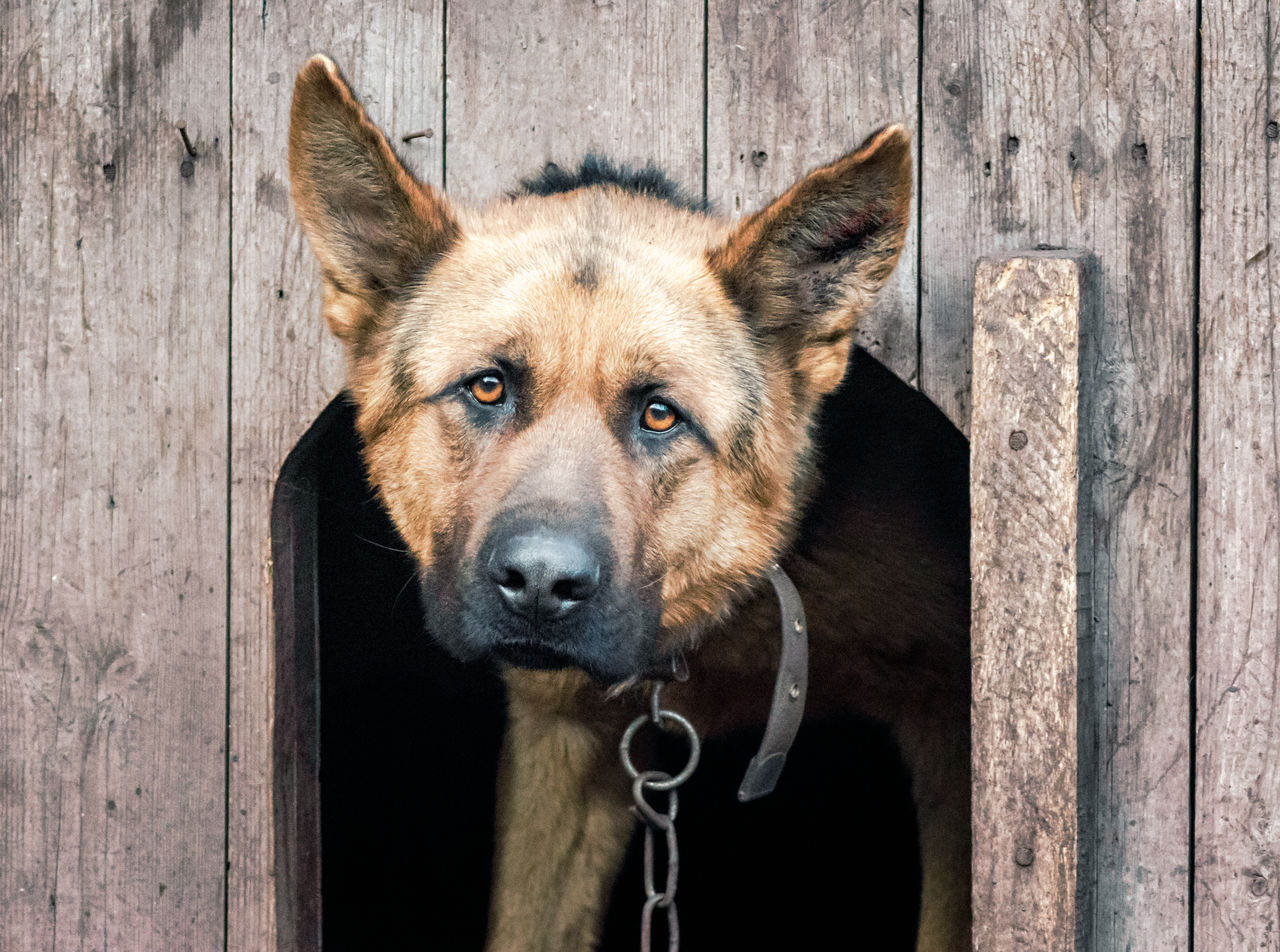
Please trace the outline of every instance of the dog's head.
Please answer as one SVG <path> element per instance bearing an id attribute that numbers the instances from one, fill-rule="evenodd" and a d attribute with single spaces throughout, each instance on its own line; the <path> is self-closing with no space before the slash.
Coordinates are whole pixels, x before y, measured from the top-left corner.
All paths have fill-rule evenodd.
<path id="1" fill-rule="evenodd" d="M 745 590 L 789 541 L 810 481 L 810 429 L 817 405 L 843 378 L 856 320 L 888 277 L 902 248 L 910 203 L 910 139 L 899 126 L 883 129 L 846 156 L 811 173 L 762 211 L 733 227 L 674 198 L 652 180 L 597 167 L 593 176 L 545 176 L 534 188 L 482 211 L 459 208 L 410 174 L 369 119 L 331 61 L 317 56 L 303 68 L 295 88 L 290 136 L 291 185 L 302 225 L 322 265 L 328 326 L 344 343 L 369 475 L 419 565 L 429 628 L 462 658 L 488 654 L 528 667 L 578 666 L 605 682 L 645 673 Z"/>

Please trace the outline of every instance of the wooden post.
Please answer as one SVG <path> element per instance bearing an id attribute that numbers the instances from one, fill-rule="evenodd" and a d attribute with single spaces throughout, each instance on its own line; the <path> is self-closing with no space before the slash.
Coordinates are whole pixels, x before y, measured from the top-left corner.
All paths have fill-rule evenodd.
<path id="1" fill-rule="evenodd" d="M 1082 782 L 1091 765 L 1079 761 L 1077 727 L 1078 650 L 1085 638 L 1088 612 L 1077 613 L 1077 579 L 1093 547 L 1086 536 L 1077 539 L 1078 512 L 1089 510 L 1080 451 L 1092 410 L 1081 403 L 1090 389 L 1081 376 L 1095 308 L 1095 264 L 1087 253 L 1053 251 L 983 259 L 977 267 L 974 297 L 974 378 L 971 453 L 973 611 L 974 947 L 982 952 L 1018 949 L 1070 950 L 1076 948 L 1077 882 L 1081 880 L 1078 817 Z"/>

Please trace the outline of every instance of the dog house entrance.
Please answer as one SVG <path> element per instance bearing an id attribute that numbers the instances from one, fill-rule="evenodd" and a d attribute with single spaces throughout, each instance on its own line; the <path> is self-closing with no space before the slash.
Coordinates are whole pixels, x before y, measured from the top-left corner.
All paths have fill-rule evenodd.
<path id="1" fill-rule="evenodd" d="M 422 947 L 480 951 L 484 945 L 493 841 L 494 791 L 505 715 L 503 685 L 492 668 L 452 660 L 424 633 L 413 564 L 364 477 L 351 407 L 341 395 L 321 414 L 287 459 L 278 481 L 272 519 L 277 652 L 275 751 L 275 799 L 279 948 L 288 952 L 365 952 Z M 913 950 L 920 881 L 913 816 L 904 770 L 885 731 L 871 724 L 847 721 L 803 725 L 776 793 L 758 802 L 738 804 L 736 788 L 760 738 L 757 733 L 706 742 L 699 771 L 681 791 L 679 903 L 683 946 L 689 949 L 789 947 L 812 936 L 846 935 L 879 950 Z M 600 948 L 634 950 L 643 891 L 636 838 L 614 890 Z"/>

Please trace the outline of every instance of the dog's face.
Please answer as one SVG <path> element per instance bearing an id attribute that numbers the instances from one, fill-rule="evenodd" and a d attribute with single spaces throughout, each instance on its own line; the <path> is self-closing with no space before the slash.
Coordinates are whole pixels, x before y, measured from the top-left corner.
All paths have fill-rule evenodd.
<path id="1" fill-rule="evenodd" d="M 370 477 L 419 565 L 428 626 L 443 644 L 464 659 L 488 654 L 524 667 L 580 666 L 601 682 L 620 681 L 652 670 L 747 588 L 787 543 L 811 476 L 809 430 L 818 403 L 843 377 L 855 320 L 890 273 L 902 246 L 910 204 L 910 144 L 901 128 L 883 129 L 856 151 L 808 176 L 768 208 L 735 228 L 607 171 L 589 186 L 571 178 L 477 212 L 456 208 L 405 170 L 330 62 L 318 56 L 301 71 L 295 91 L 289 149 L 293 192 L 303 226 L 324 269 L 326 318 L 345 345 Z"/>

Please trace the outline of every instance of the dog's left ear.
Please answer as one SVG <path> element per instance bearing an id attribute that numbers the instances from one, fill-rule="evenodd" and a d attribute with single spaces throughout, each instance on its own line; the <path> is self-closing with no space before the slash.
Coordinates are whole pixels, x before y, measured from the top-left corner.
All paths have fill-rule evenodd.
<path id="1" fill-rule="evenodd" d="M 909 219 L 912 175 L 910 137 L 902 126 L 894 125 L 874 133 L 860 147 L 835 162 L 815 170 L 764 209 L 742 222 L 724 245 L 714 250 L 708 259 L 730 295 L 744 310 L 758 333 L 780 346 L 817 396 L 828 393 L 839 384 L 845 372 L 854 325 L 892 273 L 902 249 Z"/>

